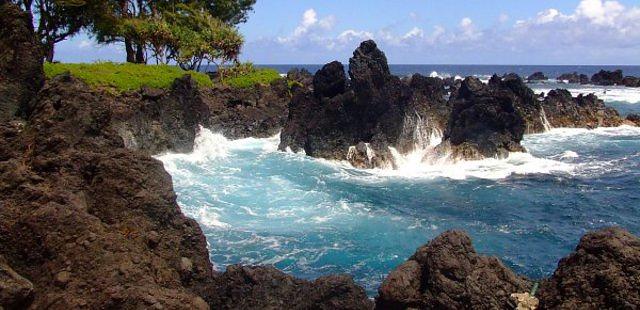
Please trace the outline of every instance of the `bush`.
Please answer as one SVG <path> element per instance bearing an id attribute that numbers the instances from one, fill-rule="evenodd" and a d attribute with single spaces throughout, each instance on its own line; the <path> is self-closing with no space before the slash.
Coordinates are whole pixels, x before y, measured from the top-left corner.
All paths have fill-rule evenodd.
<path id="1" fill-rule="evenodd" d="M 248 88 L 258 84 L 263 85 L 268 85 L 274 81 L 281 78 L 279 72 L 273 69 L 256 69 L 234 77 L 224 78 L 223 82 L 228 85 L 233 87 L 240 88 Z"/>
<path id="2" fill-rule="evenodd" d="M 170 87 L 176 78 L 179 78 L 189 73 L 199 86 L 204 87 L 211 87 L 213 83 L 207 75 L 202 73 L 191 71 L 185 71 L 176 66 L 162 65 L 150 65 L 126 63 L 122 63 L 100 62 L 101 63 L 81 64 L 53 63 L 45 63 L 44 68 L 45 74 L 48 79 L 67 72 L 82 80 L 90 86 L 97 87 L 111 88 L 119 92 L 132 91 L 137 90 L 144 86 L 156 88 L 166 89 Z"/>

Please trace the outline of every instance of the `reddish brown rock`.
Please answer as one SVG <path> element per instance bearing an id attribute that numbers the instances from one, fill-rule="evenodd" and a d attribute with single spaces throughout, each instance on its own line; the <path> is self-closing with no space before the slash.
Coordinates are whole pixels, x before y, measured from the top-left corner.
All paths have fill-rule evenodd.
<path id="1" fill-rule="evenodd" d="M 517 276 L 509 269 L 502 264 L 498 258 L 478 255 L 475 251 L 468 235 L 461 231 L 447 231 L 419 249 L 409 260 L 390 273 L 383 283 L 379 290 L 379 295 L 376 300 L 376 309 L 404 309 L 408 308 L 429 309 L 504 309 L 508 307 L 508 301 L 511 294 L 529 291 L 531 283 L 525 279 Z"/>
<path id="2" fill-rule="evenodd" d="M 542 284 L 539 293 L 539 297 L 542 309 L 640 309 L 640 239 L 621 228 L 607 228 L 602 230 L 586 234 L 581 239 L 574 253 L 562 259 L 552 277 Z"/>

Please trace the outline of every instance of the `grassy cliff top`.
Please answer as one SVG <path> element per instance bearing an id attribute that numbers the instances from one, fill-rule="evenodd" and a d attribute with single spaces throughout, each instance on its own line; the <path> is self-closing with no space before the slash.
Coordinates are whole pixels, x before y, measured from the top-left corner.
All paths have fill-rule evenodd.
<path id="1" fill-rule="evenodd" d="M 206 74 L 192 71 L 185 71 L 175 66 L 163 65 L 150 65 L 126 63 L 122 63 L 100 62 L 100 63 L 81 64 L 61 63 L 45 63 L 44 68 L 46 77 L 49 78 L 68 72 L 93 87 L 105 87 L 114 89 L 121 92 L 135 90 L 139 89 L 143 86 L 166 89 L 170 87 L 175 79 L 189 73 L 199 86 L 206 87 L 214 85 Z"/>
<path id="2" fill-rule="evenodd" d="M 44 63 L 44 70 L 47 78 L 51 78 L 66 72 L 82 80 L 90 86 L 113 89 L 119 92 L 134 91 L 144 86 L 155 88 L 166 89 L 170 87 L 175 79 L 190 74 L 200 87 L 212 87 L 213 83 L 207 74 L 193 71 L 185 71 L 176 66 L 164 65 L 150 65 L 126 63 L 98 62 L 100 63 L 75 64 L 69 63 Z M 279 72 L 272 69 L 256 69 L 255 71 L 224 80 L 224 84 L 239 88 L 247 88 L 257 84 L 266 85 L 280 78 Z"/>

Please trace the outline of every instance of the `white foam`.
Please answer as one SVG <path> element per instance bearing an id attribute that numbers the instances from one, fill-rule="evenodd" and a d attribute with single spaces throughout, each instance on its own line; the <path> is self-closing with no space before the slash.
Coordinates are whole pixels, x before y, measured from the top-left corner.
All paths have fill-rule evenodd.
<path id="1" fill-rule="evenodd" d="M 573 151 L 565 151 L 560 157 L 560 159 L 570 159 L 577 158 L 579 157 L 578 153 L 577 153 Z"/>
<path id="2" fill-rule="evenodd" d="M 280 134 L 267 138 L 249 138 L 234 140 L 229 140 L 219 133 L 214 133 L 208 129 L 201 126 L 194 140 L 194 149 L 192 153 L 184 154 L 180 154 L 170 153 L 158 156 L 160 160 L 166 163 L 177 159 L 195 163 L 202 163 L 213 160 L 229 157 L 232 151 L 243 150 L 252 150 L 256 149 L 260 150 L 264 153 L 277 151 L 280 139 Z"/>
<path id="3" fill-rule="evenodd" d="M 610 87 L 591 85 L 571 85 L 568 87 L 565 85 L 556 85 L 557 87 L 552 88 L 547 84 L 544 85 L 540 84 L 532 85 L 530 86 L 536 93 L 544 92 L 545 94 L 554 89 L 559 88 L 567 88 L 567 90 L 571 92 L 572 96 L 585 95 L 592 93 L 606 102 L 624 102 L 633 104 L 640 103 L 640 88 L 633 88 L 617 86 L 610 86 Z"/>
<path id="4" fill-rule="evenodd" d="M 441 76 L 437 73 L 439 72 L 433 71 L 432 71 L 430 75 L 430 77 L 435 78 L 437 78 Z"/>

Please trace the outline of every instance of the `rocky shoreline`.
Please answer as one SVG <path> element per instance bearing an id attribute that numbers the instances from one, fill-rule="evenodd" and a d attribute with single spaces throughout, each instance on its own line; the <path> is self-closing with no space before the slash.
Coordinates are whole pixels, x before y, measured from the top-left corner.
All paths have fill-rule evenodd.
<path id="1" fill-rule="evenodd" d="M 143 89 L 138 92 L 117 95 L 90 88 L 69 74 L 44 82 L 39 56 L 25 53 L 33 43 L 31 22 L 12 5 L 2 4 L 1 25 L 12 25 L 11 45 L 0 35 L 1 47 L 8 47 L 14 56 L 0 71 L 2 114 L 0 128 L 0 272 L 0 308 L 11 309 L 150 309 L 348 309 L 461 308 L 490 309 L 507 307 L 511 294 L 529 292 L 533 282 L 511 272 L 497 258 L 478 256 L 465 232 L 447 231 L 424 246 L 386 278 L 374 302 L 348 275 L 331 275 L 311 281 L 297 279 L 269 266 L 230 266 L 223 273 L 213 271 L 205 237 L 197 223 L 181 214 L 170 176 L 151 154 L 190 151 L 199 124 L 222 132 L 229 137 L 270 136 L 284 128 L 282 148 L 303 149 L 313 156 L 347 159 L 351 147 L 353 164 L 365 167 L 378 166 L 389 160 L 388 145 L 405 152 L 415 148 L 415 129 L 427 122 L 443 129 L 443 137 L 464 156 L 478 154 L 486 156 L 517 148 L 523 133 L 543 131 L 542 106 L 550 123 L 566 126 L 608 125 L 621 121 L 617 114 L 609 111 L 595 98 L 570 98 L 563 94 L 549 95 L 542 100 L 514 77 L 496 77 L 486 86 L 470 77 L 459 83 L 417 76 L 405 81 L 390 75 L 383 54 L 371 43 L 363 43 L 351 63 L 351 83 L 347 86 L 341 63 L 329 64 L 309 82 L 302 82 L 290 93 L 285 81 L 245 90 L 224 88 L 198 89 L 188 76 L 176 81 L 170 90 Z M 613 227 L 585 235 L 573 254 L 560 261 L 557 272 L 539 284 L 540 309 L 569 308 L 631 308 L 640 306 L 640 239 L 621 229 Z M 484 141 L 491 141 L 491 148 L 483 150 Z M 471 127 L 473 122 L 486 122 L 479 127 Z M 369 158 L 371 148 L 378 154 Z"/>

